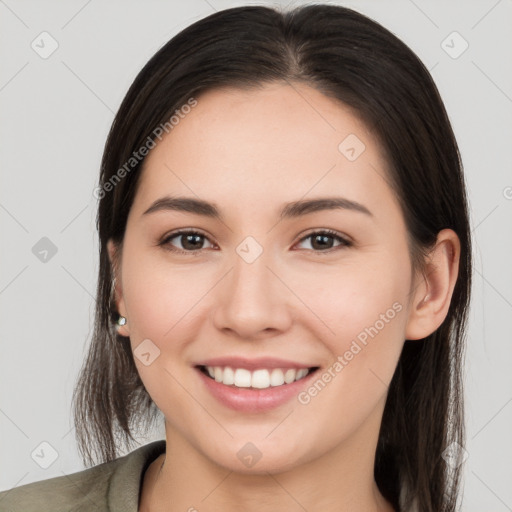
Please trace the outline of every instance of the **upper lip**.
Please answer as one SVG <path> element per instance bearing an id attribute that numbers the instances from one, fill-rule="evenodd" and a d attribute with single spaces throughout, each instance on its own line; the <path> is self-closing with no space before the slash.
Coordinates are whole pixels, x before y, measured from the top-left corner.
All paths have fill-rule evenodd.
<path id="1" fill-rule="evenodd" d="M 280 368 L 287 369 L 291 368 L 296 369 L 308 369 L 316 366 L 315 365 L 305 364 L 299 362 L 271 357 L 248 358 L 240 357 L 217 357 L 198 362 L 194 366 L 226 367 L 228 366 L 232 368 L 243 368 L 249 370 L 253 370 L 271 368 Z"/>

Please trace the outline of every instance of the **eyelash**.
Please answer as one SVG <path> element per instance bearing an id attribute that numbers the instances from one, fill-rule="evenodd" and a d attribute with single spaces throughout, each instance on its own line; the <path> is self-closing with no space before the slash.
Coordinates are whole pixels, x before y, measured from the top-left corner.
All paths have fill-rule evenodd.
<path id="1" fill-rule="evenodd" d="M 202 253 L 203 249 L 195 250 L 194 251 L 179 249 L 171 245 L 170 241 L 180 235 L 197 235 L 207 239 L 209 238 L 203 233 L 199 231 L 191 229 L 181 229 L 173 232 L 166 236 L 157 244 L 167 250 L 180 254 L 184 254 L 197 256 Z M 314 252 L 320 254 L 330 254 L 335 251 L 345 247 L 345 248 L 350 247 L 354 244 L 352 242 L 335 231 L 328 229 L 317 231 L 311 232 L 300 239 L 297 243 L 299 243 L 318 235 L 326 235 L 337 239 L 340 243 L 340 245 L 325 250 L 317 251 L 310 249 Z"/>

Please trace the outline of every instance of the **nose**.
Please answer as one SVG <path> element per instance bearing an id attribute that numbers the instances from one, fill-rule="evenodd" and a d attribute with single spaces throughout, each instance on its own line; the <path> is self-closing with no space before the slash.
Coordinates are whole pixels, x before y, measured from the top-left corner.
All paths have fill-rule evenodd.
<path id="1" fill-rule="evenodd" d="M 244 340 L 255 340 L 275 336 L 289 329 L 292 321 L 292 299 L 293 295 L 283 282 L 282 277 L 264 252 L 254 261 L 249 263 L 237 254 L 233 258 L 231 272 L 219 283 L 214 316 L 214 323 L 216 328 Z"/>

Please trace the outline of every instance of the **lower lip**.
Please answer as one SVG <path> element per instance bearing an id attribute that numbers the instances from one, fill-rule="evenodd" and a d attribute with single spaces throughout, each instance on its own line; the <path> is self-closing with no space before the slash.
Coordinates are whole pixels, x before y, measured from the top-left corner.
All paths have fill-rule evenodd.
<path id="1" fill-rule="evenodd" d="M 232 409 L 243 412 L 251 412 L 255 413 L 264 412 L 278 407 L 286 403 L 298 395 L 316 373 L 318 371 L 313 371 L 303 378 L 292 383 L 279 386 L 271 387 L 265 389 L 241 388 L 225 385 L 207 376 L 197 368 L 196 369 L 210 393 L 220 402 L 224 405 Z"/>

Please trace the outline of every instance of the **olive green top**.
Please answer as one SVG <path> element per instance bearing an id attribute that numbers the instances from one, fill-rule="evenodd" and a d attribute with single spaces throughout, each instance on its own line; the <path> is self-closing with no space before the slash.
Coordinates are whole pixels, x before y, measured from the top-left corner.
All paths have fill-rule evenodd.
<path id="1" fill-rule="evenodd" d="M 165 452 L 166 446 L 166 440 L 159 440 L 140 447 L 128 454 L 106 463 L 100 464 L 84 470 L 67 475 L 31 483 L 0 492 L 0 512 L 9 512 L 138 512 L 139 501 L 144 474 L 149 465 L 161 454 Z"/>

